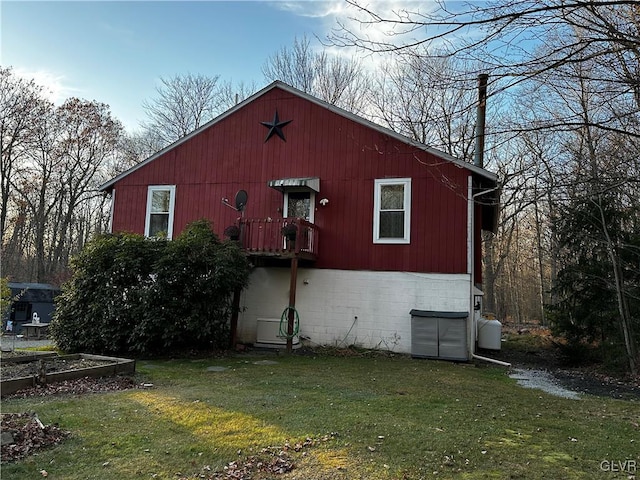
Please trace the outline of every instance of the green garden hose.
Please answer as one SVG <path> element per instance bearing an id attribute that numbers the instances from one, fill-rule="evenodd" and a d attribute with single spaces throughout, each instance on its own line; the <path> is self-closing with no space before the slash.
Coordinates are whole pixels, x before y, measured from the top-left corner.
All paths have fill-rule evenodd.
<path id="1" fill-rule="evenodd" d="M 280 337 L 291 339 L 298 335 L 299 331 L 299 315 L 296 309 L 291 306 L 287 306 L 284 310 L 281 316 L 279 333 Z M 293 310 L 295 317 L 293 328 L 293 331 L 291 335 L 288 334 L 288 319 L 290 310 Z"/>

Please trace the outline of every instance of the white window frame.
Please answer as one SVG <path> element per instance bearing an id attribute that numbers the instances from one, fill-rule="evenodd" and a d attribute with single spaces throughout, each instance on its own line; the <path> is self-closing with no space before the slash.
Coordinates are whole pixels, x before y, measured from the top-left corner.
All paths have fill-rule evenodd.
<path id="1" fill-rule="evenodd" d="M 113 222 L 115 206 L 116 194 L 116 190 L 112 188 L 111 197 L 111 202 L 109 212 L 109 216 L 107 228 L 107 232 L 109 233 L 113 233 Z"/>
<path id="2" fill-rule="evenodd" d="M 310 193 L 310 215 L 309 222 L 314 224 L 315 214 L 315 206 L 316 192 L 312 191 L 305 190 L 287 189 L 284 193 L 283 217 L 285 218 L 289 216 L 288 214 L 289 194 L 291 192 L 295 192 L 300 193 L 298 192 Z"/>
<path id="3" fill-rule="evenodd" d="M 410 244 L 410 238 L 411 201 L 411 178 L 389 178 L 387 179 L 376 179 L 374 183 L 374 200 L 373 223 L 373 244 Z M 380 230 L 381 196 L 382 186 L 387 186 L 389 185 L 402 185 L 404 189 L 404 232 L 403 237 L 393 238 L 380 238 Z"/>
<path id="4" fill-rule="evenodd" d="M 170 191 L 169 208 L 167 239 L 172 239 L 173 233 L 173 228 L 175 204 L 175 192 L 176 188 L 175 185 L 152 185 L 148 187 L 147 201 L 145 219 L 145 236 L 149 237 L 151 219 L 152 197 L 154 192 L 159 191 Z"/>

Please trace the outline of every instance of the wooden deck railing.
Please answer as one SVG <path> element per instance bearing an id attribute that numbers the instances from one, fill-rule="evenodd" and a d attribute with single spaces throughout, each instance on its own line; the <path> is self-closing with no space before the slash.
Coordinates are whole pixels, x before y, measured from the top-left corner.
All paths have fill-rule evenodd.
<path id="1" fill-rule="evenodd" d="M 240 239 L 243 249 L 250 254 L 266 256 L 279 256 L 288 257 L 297 256 L 316 260 L 318 251 L 318 230 L 315 225 L 301 218 L 269 218 L 263 219 L 245 218 L 240 220 Z M 291 239 L 286 238 L 282 231 L 284 226 L 294 225 L 296 232 L 295 238 Z"/>

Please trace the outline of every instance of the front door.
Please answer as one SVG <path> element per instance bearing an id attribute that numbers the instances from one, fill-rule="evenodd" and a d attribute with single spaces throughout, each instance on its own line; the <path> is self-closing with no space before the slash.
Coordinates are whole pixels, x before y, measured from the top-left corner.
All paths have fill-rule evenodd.
<path id="1" fill-rule="evenodd" d="M 315 192 L 305 191 L 286 191 L 284 195 L 284 200 L 283 217 L 291 217 L 302 218 L 313 224 L 314 220 Z"/>

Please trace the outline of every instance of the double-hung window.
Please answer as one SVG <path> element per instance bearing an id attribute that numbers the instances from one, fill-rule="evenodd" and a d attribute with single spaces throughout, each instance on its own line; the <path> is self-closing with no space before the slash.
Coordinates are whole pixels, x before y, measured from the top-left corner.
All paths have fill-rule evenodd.
<path id="1" fill-rule="evenodd" d="M 145 236 L 150 237 L 160 237 L 170 239 L 172 238 L 175 200 L 175 186 L 164 185 L 162 186 L 149 186 L 148 190 L 146 214 L 145 225 Z"/>
<path id="2" fill-rule="evenodd" d="M 410 243 L 410 226 L 411 178 L 395 178 L 393 179 L 375 179 L 374 200 L 373 243 L 406 244 Z"/>

